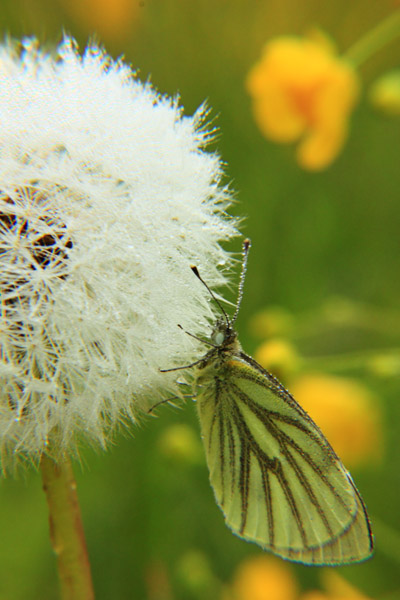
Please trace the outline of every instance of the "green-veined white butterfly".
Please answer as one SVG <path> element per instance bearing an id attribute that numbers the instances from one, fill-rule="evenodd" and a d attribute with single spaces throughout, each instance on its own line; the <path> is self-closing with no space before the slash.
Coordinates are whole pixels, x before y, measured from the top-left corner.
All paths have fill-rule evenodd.
<path id="1" fill-rule="evenodd" d="M 373 538 L 365 505 L 350 475 L 318 427 L 277 379 L 242 351 L 233 325 L 237 317 L 241 300 L 250 240 L 245 240 L 238 300 L 234 316 L 230 319 L 216 297 L 201 277 L 196 267 L 192 269 L 220 308 L 222 315 L 217 321 L 209 340 L 200 340 L 211 348 L 201 359 L 189 365 L 165 370 L 169 371 L 195 367 L 195 394 L 211 482 L 217 502 L 224 514 L 227 525 L 238 535 L 286 559 L 313 565 L 336 565 L 362 561 L 371 555 L 373 548 Z"/>

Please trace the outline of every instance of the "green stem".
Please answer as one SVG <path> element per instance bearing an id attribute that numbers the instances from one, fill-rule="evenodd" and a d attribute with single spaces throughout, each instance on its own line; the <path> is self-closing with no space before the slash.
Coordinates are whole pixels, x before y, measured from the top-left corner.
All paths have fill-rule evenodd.
<path id="1" fill-rule="evenodd" d="M 386 18 L 354 44 L 342 55 L 356 68 L 358 67 L 388 44 L 400 36 L 400 8 Z"/>
<path id="2" fill-rule="evenodd" d="M 68 458 L 57 463 L 43 454 L 40 465 L 44 490 L 46 494 L 49 510 L 50 535 L 53 549 L 57 557 L 58 570 L 60 582 L 62 600 L 94 600 L 94 594 L 87 551 L 78 501 L 75 481 L 71 464 Z"/>

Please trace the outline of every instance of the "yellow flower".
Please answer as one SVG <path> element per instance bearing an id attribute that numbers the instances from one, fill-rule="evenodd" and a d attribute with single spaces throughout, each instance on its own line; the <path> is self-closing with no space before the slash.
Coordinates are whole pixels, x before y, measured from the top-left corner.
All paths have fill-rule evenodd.
<path id="1" fill-rule="evenodd" d="M 375 108 L 391 116 L 400 116 L 400 68 L 387 73 L 374 82 L 370 89 L 369 96 L 371 102 Z"/>
<path id="2" fill-rule="evenodd" d="M 300 593 L 299 586 L 289 566 L 280 560 L 263 555 L 258 555 L 245 560 L 239 565 L 234 576 L 233 583 L 225 588 L 221 596 L 221 600 L 371 600 L 334 571 L 326 569 L 322 570 L 322 586 L 325 590 L 311 590 Z"/>
<path id="3" fill-rule="evenodd" d="M 400 353 L 395 350 L 392 352 L 385 352 L 377 353 L 375 356 L 371 357 L 367 364 L 370 371 L 374 376 L 383 377 L 399 377 L 400 373 Z"/>
<path id="4" fill-rule="evenodd" d="M 310 591 L 305 593 L 301 596 L 300 600 L 334 600 L 324 592 L 323 592 L 319 590 L 312 590 Z"/>
<path id="5" fill-rule="evenodd" d="M 349 379 L 325 375 L 305 375 L 295 381 L 291 384 L 290 389 L 296 399 L 318 425 L 346 466 L 352 467 L 371 459 L 380 460 L 382 448 L 381 432 L 379 414 L 374 400 L 368 390 L 359 382 Z"/>
<path id="6" fill-rule="evenodd" d="M 251 70 L 247 79 L 247 89 L 253 100 L 253 112 L 259 128 L 266 137 L 277 142 L 288 143 L 300 140 L 297 152 L 298 161 L 302 167 L 312 170 L 318 170 L 326 167 L 334 160 L 341 149 L 347 137 L 349 115 L 357 100 L 359 91 L 359 81 L 356 73 L 350 64 L 336 54 L 333 48 L 321 34 L 315 39 L 299 38 L 287 36 L 277 38 L 267 43 L 260 61 Z"/>
<path id="7" fill-rule="evenodd" d="M 284 336 L 291 332 L 293 329 L 295 321 L 294 316 L 287 310 L 279 306 L 271 306 L 255 314 L 250 320 L 249 327 L 251 334 L 259 339 L 269 338 L 275 336 Z"/>
<path id="8" fill-rule="evenodd" d="M 216 598 L 220 596 L 221 584 L 214 574 L 212 568 L 212 564 L 209 558 L 200 550 L 194 548 L 185 552 L 176 563 L 175 570 L 175 578 L 179 581 L 180 587 L 185 590 L 184 597 L 197 598 Z M 166 596 L 161 594 L 158 598 L 172 598 L 172 596 Z"/>
<path id="9" fill-rule="evenodd" d="M 274 338 L 265 342 L 258 347 L 254 356 L 257 361 L 265 368 L 271 372 L 280 379 L 285 380 L 289 374 L 290 375 L 297 370 L 300 360 L 297 352 L 295 348 L 290 342 L 280 338 Z"/>
<path id="10" fill-rule="evenodd" d="M 312 591 L 305 593 L 300 597 L 300 600 L 371 600 L 371 599 L 358 590 L 337 573 L 333 571 L 329 571 L 325 570 L 322 577 L 323 581 L 323 585 L 326 592 Z"/>
<path id="11" fill-rule="evenodd" d="M 237 569 L 229 595 L 226 592 L 223 600 L 296 600 L 298 597 L 298 588 L 290 567 L 282 561 L 262 555 L 259 555 L 246 560 L 241 563 Z"/>
<path id="12" fill-rule="evenodd" d="M 183 424 L 175 424 L 167 428 L 163 433 L 158 442 L 158 448 L 163 455 L 168 458 L 177 463 L 188 464 L 202 464 L 204 461 L 204 455 L 202 445 L 196 432 L 190 426 Z"/>
<path id="13" fill-rule="evenodd" d="M 119 41 L 131 34 L 134 28 L 141 16 L 142 9 L 142 5 L 140 1 L 134 2 L 131 0 L 59 0 L 65 10 L 77 24 L 91 32 L 95 31 L 102 39 L 106 39 L 112 41 Z"/>

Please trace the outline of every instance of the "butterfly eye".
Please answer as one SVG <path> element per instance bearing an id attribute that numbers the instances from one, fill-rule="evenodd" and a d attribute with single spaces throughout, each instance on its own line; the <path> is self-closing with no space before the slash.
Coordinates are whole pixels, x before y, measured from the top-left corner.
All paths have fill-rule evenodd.
<path id="1" fill-rule="evenodd" d="M 215 334 L 214 339 L 216 345 L 219 346 L 223 344 L 225 337 L 225 336 L 224 332 L 220 331 Z"/>

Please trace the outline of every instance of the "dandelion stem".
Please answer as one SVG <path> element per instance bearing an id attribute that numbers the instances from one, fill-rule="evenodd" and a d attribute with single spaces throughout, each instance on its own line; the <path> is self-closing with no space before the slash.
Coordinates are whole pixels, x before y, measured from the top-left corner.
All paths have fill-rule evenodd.
<path id="1" fill-rule="evenodd" d="M 49 510 L 50 535 L 53 549 L 57 558 L 62 600 L 94 600 L 94 594 L 88 557 L 73 471 L 69 458 L 57 463 L 43 454 L 40 465 L 44 490 L 46 494 Z"/>
<path id="2" fill-rule="evenodd" d="M 400 10 L 396 10 L 366 34 L 348 49 L 344 56 L 354 67 L 358 67 L 379 51 L 385 46 L 400 36 Z"/>

